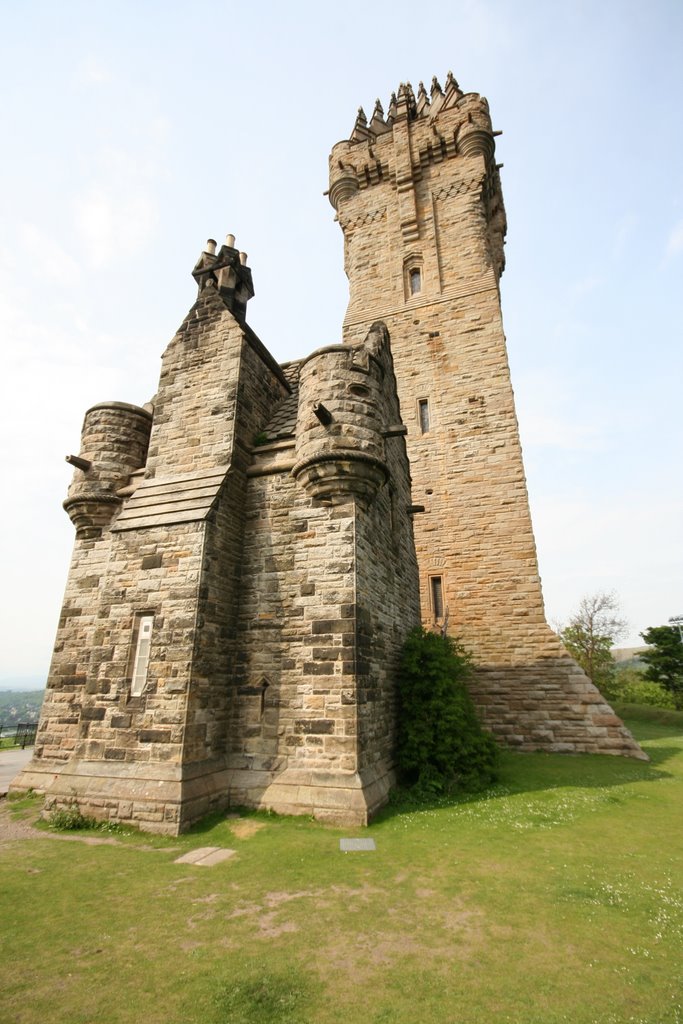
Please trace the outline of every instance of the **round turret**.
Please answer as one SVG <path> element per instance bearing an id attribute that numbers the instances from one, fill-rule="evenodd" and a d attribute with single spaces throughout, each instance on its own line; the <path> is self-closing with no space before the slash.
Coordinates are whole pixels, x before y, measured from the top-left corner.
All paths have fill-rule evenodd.
<path id="1" fill-rule="evenodd" d="M 468 112 L 467 120 L 463 122 L 457 134 L 457 148 L 459 154 L 466 157 L 482 155 L 487 162 L 492 159 L 495 151 L 495 144 L 488 104 L 485 98 L 475 94 L 467 94 L 458 106 L 464 105 Z"/>
<path id="2" fill-rule="evenodd" d="M 371 501 L 389 477 L 384 459 L 384 446 L 381 391 L 385 368 L 368 342 L 357 346 L 340 345 L 323 348 L 312 354 L 301 366 L 296 445 L 297 462 L 292 471 L 298 482 L 315 498 L 336 503 L 353 495 Z"/>
<path id="3" fill-rule="evenodd" d="M 95 405 L 86 412 L 81 435 L 81 449 L 78 457 L 68 456 L 67 460 L 76 467 L 64 506 L 76 528 L 78 537 L 98 536 L 122 501 L 116 491 L 126 484 L 131 474 L 145 464 L 152 422 L 152 414 L 145 409 L 125 403 L 106 402 Z"/>
<path id="4" fill-rule="evenodd" d="M 330 175 L 330 185 L 328 193 L 329 201 L 337 212 L 341 204 L 356 194 L 359 190 L 359 181 L 354 167 L 345 158 L 349 151 L 350 143 L 345 141 L 334 145 L 329 161 Z"/>

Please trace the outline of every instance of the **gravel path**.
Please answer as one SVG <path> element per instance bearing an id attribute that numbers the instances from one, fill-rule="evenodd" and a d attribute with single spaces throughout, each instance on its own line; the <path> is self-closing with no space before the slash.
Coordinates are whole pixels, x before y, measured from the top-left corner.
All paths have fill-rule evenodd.
<path id="1" fill-rule="evenodd" d="M 57 838 L 54 834 L 37 829 L 25 821 L 16 820 L 12 818 L 8 804 L 7 799 L 0 799 L 0 844 L 7 841 L 18 840 L 48 838 Z"/>
<path id="2" fill-rule="evenodd" d="M 28 822 L 19 820 L 13 819 L 6 798 L 2 798 L 0 802 L 0 845 L 16 840 L 47 839 L 66 841 L 80 842 L 90 845 L 121 845 L 115 838 L 111 837 L 60 833 L 36 828 Z"/>

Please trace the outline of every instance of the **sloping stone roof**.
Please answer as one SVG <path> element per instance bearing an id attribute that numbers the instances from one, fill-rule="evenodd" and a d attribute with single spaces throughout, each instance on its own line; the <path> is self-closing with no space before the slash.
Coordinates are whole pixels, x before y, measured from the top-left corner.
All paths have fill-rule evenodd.
<path id="1" fill-rule="evenodd" d="M 299 375 L 301 360 L 284 363 L 281 368 L 292 390 L 292 394 L 284 399 L 278 406 L 276 411 L 264 429 L 265 438 L 269 441 L 283 440 L 295 436 L 299 395 Z"/>
<path id="2" fill-rule="evenodd" d="M 165 478 L 151 478 L 143 480 L 132 496 L 125 504 L 112 530 L 116 532 L 150 526 L 167 525 L 206 519 L 229 468 L 225 467 L 176 475 Z"/>

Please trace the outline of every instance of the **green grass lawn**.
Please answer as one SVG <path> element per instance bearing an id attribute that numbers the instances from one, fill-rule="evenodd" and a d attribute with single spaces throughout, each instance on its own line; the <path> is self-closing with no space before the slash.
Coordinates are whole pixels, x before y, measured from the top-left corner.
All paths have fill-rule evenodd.
<path id="1" fill-rule="evenodd" d="M 683 733 L 680 724 L 633 719 L 628 723 L 653 760 L 648 764 L 613 757 L 504 754 L 502 781 L 482 795 L 420 810 L 391 809 L 368 830 L 335 830 L 307 820 L 255 815 L 220 820 L 180 839 L 88 833 L 117 843 L 88 846 L 81 838 L 18 840 L 0 845 L 0 876 L 2 1020 L 18 1024 L 321 1024 L 664 1024 L 683 1021 Z M 229 846 L 237 855 L 211 869 L 173 863 L 190 847 Z M 378 845 L 375 853 L 340 853 L 339 837 L 370 835 Z M 36 818 L 36 804 L 27 799 L 12 803 L 12 814 Z"/>

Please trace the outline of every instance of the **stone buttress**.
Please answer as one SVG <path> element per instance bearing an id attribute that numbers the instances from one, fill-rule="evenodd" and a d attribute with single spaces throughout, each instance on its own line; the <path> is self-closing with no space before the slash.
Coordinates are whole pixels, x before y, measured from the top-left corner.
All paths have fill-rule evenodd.
<path id="1" fill-rule="evenodd" d="M 463 93 L 450 73 L 443 90 L 435 78 L 429 95 L 421 83 L 416 97 L 408 83 L 392 96 L 386 117 L 378 100 L 369 123 L 361 108 L 349 140 L 335 144 L 330 157 L 329 196 L 344 234 L 344 260 L 350 291 L 343 340 L 354 345 L 374 320 L 383 319 L 390 333 L 403 419 L 407 426 L 414 501 L 426 507 L 415 523 L 423 622 L 427 627 L 446 628 L 473 651 L 478 670 L 472 692 L 488 726 L 505 742 L 526 750 L 589 751 L 645 756 L 546 623 L 501 314 L 499 279 L 503 270 L 506 223 L 492 128 L 487 101 L 477 93 Z"/>

